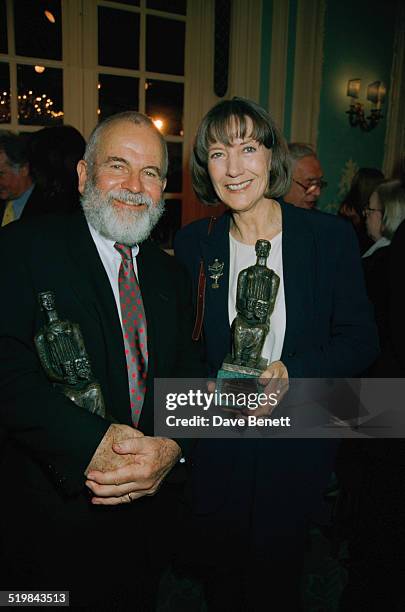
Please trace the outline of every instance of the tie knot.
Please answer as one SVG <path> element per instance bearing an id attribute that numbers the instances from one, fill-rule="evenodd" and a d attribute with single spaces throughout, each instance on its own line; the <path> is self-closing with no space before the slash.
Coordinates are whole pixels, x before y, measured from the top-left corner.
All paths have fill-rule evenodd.
<path id="1" fill-rule="evenodd" d="M 116 242 L 114 245 L 114 247 L 120 254 L 123 259 L 128 260 L 132 260 L 132 248 L 126 245 L 121 244 Z"/>

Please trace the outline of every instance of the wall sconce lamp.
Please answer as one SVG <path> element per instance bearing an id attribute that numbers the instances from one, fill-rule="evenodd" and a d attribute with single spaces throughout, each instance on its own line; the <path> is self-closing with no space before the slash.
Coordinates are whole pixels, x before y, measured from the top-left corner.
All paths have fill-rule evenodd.
<path id="1" fill-rule="evenodd" d="M 386 92 L 386 87 L 384 83 L 380 81 L 376 81 L 368 85 L 367 90 L 367 100 L 372 103 L 371 114 L 365 118 L 364 106 L 361 102 L 357 101 L 360 91 L 361 79 L 352 79 L 348 81 L 347 90 L 347 96 L 351 98 L 350 108 L 346 112 L 349 116 L 349 122 L 352 127 L 360 126 L 363 131 L 370 131 L 377 125 L 383 116 L 381 111 L 381 107 L 385 100 Z"/>

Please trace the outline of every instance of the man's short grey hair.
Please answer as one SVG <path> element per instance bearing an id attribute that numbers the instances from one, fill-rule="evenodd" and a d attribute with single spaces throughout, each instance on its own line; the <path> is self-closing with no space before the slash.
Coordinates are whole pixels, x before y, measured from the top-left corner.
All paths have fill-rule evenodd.
<path id="1" fill-rule="evenodd" d="M 101 122 L 94 129 L 89 138 L 84 155 L 84 159 L 88 165 L 90 171 L 93 171 L 100 139 L 104 131 L 116 123 L 125 122 L 130 122 L 136 125 L 149 127 L 154 131 L 160 140 L 162 151 L 162 180 L 166 177 L 168 169 L 168 154 L 166 142 L 159 130 L 156 127 L 151 119 L 145 115 L 136 111 L 128 111 L 112 115 Z"/>
<path id="2" fill-rule="evenodd" d="M 316 157 L 316 153 L 314 148 L 310 144 L 297 142 L 288 143 L 288 148 L 291 161 L 293 165 L 299 160 L 305 157 L 312 156 Z"/>

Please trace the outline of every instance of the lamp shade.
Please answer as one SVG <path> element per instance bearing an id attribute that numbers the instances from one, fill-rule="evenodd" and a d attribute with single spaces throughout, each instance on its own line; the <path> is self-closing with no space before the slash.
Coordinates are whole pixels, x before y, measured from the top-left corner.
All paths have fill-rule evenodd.
<path id="1" fill-rule="evenodd" d="M 361 79 L 352 79 L 348 81 L 347 88 L 347 96 L 354 98 L 358 98 L 359 96 L 360 91 Z"/>
<path id="2" fill-rule="evenodd" d="M 380 81 L 376 81 L 369 84 L 367 90 L 367 100 L 377 105 L 384 103 L 386 94 L 386 87 L 384 83 Z"/>

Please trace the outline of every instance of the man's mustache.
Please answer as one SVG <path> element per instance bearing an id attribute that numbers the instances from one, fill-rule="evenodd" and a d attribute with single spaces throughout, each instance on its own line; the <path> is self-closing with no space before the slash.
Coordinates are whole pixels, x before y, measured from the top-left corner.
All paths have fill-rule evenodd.
<path id="1" fill-rule="evenodd" d="M 144 193 L 140 192 L 136 193 L 126 190 L 119 189 L 121 190 L 114 190 L 110 191 L 107 195 L 110 203 L 114 200 L 118 200 L 125 203 L 136 205 L 145 205 L 149 208 L 153 207 L 154 203 L 151 197 Z"/>

